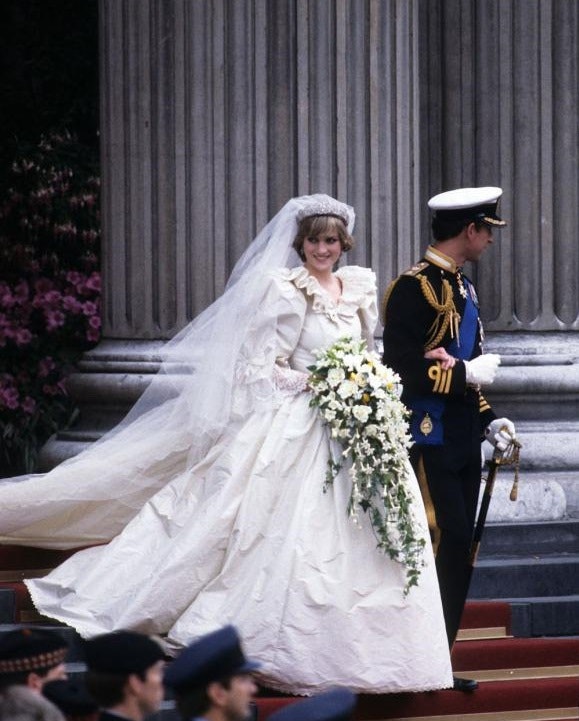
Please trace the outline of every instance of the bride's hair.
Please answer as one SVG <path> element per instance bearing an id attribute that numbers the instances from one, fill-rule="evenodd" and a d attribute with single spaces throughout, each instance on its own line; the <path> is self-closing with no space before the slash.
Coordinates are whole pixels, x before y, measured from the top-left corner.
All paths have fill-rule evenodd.
<path id="1" fill-rule="evenodd" d="M 350 250 L 354 244 L 354 239 L 349 233 L 342 218 L 332 215 L 315 215 L 306 217 L 298 223 L 298 231 L 292 245 L 302 260 L 304 260 L 303 247 L 305 239 L 309 237 L 316 237 L 322 234 L 329 233 L 335 233 L 338 237 L 343 252 Z"/>

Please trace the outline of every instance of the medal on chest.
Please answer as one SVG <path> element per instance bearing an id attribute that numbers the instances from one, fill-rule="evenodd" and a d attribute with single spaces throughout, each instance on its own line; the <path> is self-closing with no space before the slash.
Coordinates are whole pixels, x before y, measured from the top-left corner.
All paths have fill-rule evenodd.
<path id="1" fill-rule="evenodd" d="M 433 424 L 431 419 L 428 413 L 426 413 L 419 426 L 420 431 L 424 436 L 428 436 L 432 432 L 433 428 Z"/>
<path id="2" fill-rule="evenodd" d="M 459 291 L 459 293 L 463 299 L 467 299 L 467 290 L 465 286 L 465 282 L 461 272 L 457 271 L 456 275 L 456 279 Z"/>

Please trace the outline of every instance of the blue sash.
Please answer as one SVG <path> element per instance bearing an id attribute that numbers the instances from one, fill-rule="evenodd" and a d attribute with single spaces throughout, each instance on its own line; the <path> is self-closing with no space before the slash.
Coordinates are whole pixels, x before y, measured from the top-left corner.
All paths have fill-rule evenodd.
<path id="1" fill-rule="evenodd" d="M 458 338 L 453 338 L 446 351 L 460 360 L 467 360 L 471 358 L 475 343 L 478 324 L 478 309 L 473 298 L 476 298 L 472 284 L 465 278 L 462 278 L 467 291 L 465 306 L 459 329 Z"/>
<path id="2" fill-rule="evenodd" d="M 446 403 L 446 397 L 432 395 L 408 399 L 406 404 L 411 411 L 410 432 L 415 443 L 419 445 L 443 445 L 443 429 L 442 418 Z M 469 360 L 474 349 L 478 324 L 478 308 L 475 302 L 476 295 L 473 286 L 467 279 L 463 278 L 467 294 L 465 306 L 458 333 L 458 338 L 454 338 L 446 349 L 448 353 L 462 360 Z M 429 419 L 425 421 L 427 414 Z"/>

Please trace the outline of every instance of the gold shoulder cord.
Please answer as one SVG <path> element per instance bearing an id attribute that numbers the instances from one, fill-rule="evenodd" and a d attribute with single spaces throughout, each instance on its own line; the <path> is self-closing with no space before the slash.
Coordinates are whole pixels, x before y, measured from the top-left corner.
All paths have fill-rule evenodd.
<path id="1" fill-rule="evenodd" d="M 453 298 L 453 292 L 450 283 L 444 278 L 442 282 L 442 302 L 439 303 L 433 287 L 425 276 L 420 276 L 419 280 L 420 282 L 422 294 L 428 303 L 437 313 L 437 317 L 428 332 L 425 349 L 427 351 L 438 346 L 450 325 L 451 338 L 458 337 L 458 333 L 460 317 L 456 310 Z"/>
<path id="2" fill-rule="evenodd" d="M 422 293 L 427 302 L 437 313 L 437 317 L 428 332 L 427 340 L 424 350 L 427 351 L 437 346 L 451 325 L 451 337 L 458 337 L 458 331 L 460 320 L 460 316 L 457 312 L 454 304 L 452 287 L 445 278 L 442 282 L 442 303 L 438 302 L 435 291 L 425 275 L 411 274 L 419 280 Z M 386 321 L 386 310 L 390 296 L 399 278 L 395 278 L 389 285 L 383 297 L 381 308 L 381 317 L 384 325 Z"/>
<path id="3" fill-rule="evenodd" d="M 382 300 L 381 307 L 381 312 L 380 312 L 382 323 L 385 324 L 386 320 L 386 310 L 389 299 L 393 289 L 398 280 L 398 277 L 390 283 L 385 292 Z"/>

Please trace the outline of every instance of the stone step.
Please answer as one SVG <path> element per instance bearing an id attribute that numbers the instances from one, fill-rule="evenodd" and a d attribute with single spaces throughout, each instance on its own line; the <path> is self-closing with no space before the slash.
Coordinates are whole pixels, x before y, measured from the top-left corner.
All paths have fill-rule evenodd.
<path id="1" fill-rule="evenodd" d="M 519 637 L 574 636 L 579 635 L 579 595 L 569 595 L 571 596 L 547 597 L 535 597 L 504 599 L 511 604 L 511 622 L 513 635 Z"/>
<path id="2" fill-rule="evenodd" d="M 512 608 L 512 633 L 516 636 L 556 636 L 579 635 L 579 554 L 549 555 L 528 558 L 504 558 L 495 556 L 479 557 L 474 571 L 469 593 L 469 600 L 499 600 L 509 602 Z M 504 549 L 504 538 L 500 546 Z"/>
<path id="3" fill-rule="evenodd" d="M 560 636 L 579 634 L 579 519 L 568 518 L 561 520 L 519 523 L 490 523 L 486 525 L 469 593 L 469 600 L 483 599 L 508 601 L 512 608 L 512 634 L 519 637 Z"/>
<path id="4" fill-rule="evenodd" d="M 486 525 L 479 553 L 479 559 L 497 557 L 509 558 L 541 555 L 539 556 L 570 554 L 579 554 L 579 519 L 567 519 L 558 521 L 540 522 L 514 523 L 495 523 Z"/>
<path id="5" fill-rule="evenodd" d="M 537 556 L 529 558 L 483 558 L 478 560 L 472 576 L 469 597 L 475 599 L 500 599 L 507 598 L 572 596 L 579 593 L 579 555 Z"/>

